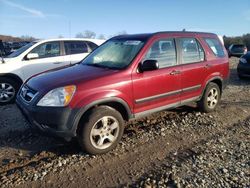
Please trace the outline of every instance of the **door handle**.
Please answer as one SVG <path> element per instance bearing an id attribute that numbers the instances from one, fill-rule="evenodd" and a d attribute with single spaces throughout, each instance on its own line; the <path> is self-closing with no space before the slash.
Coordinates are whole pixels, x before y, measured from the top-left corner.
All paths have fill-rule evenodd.
<path id="1" fill-rule="evenodd" d="M 63 62 L 55 62 L 52 64 L 61 64 Z"/>
<path id="2" fill-rule="evenodd" d="M 172 75 L 177 75 L 181 73 L 181 71 L 174 70 L 169 74 Z"/>
<path id="3" fill-rule="evenodd" d="M 211 68 L 213 66 L 210 64 L 206 64 L 204 67 L 207 69 Z"/>

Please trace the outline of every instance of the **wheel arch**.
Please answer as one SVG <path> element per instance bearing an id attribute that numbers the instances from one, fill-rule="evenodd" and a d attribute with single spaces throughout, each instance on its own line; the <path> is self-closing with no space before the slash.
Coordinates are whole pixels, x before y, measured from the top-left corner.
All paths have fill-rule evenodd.
<path id="1" fill-rule="evenodd" d="M 222 93 L 223 87 L 223 79 L 219 77 L 217 77 L 212 79 L 208 82 L 207 82 L 206 86 L 209 82 L 210 83 L 212 82 L 218 85 L 220 89 L 221 94 Z"/>
<path id="2" fill-rule="evenodd" d="M 208 84 L 212 82 L 218 85 L 220 89 L 221 94 L 223 90 L 223 79 L 219 76 L 215 76 L 217 77 L 210 78 L 210 79 L 206 81 L 205 86 L 202 92 L 202 95 L 199 97 L 202 98 L 202 96 L 203 96 Z"/>
<path id="3" fill-rule="evenodd" d="M 133 118 L 133 115 L 131 110 L 128 104 L 123 99 L 116 97 L 110 97 L 108 98 L 97 100 L 91 103 L 80 109 L 78 113 L 74 122 L 74 126 L 73 128 L 75 135 L 77 132 L 79 123 L 84 116 L 86 114 L 91 110 L 96 107 L 99 106 L 107 106 L 113 108 L 119 112 L 122 116 L 125 121 L 127 121 L 132 118 Z"/>
<path id="4" fill-rule="evenodd" d="M 0 78 L 9 78 L 14 80 L 17 81 L 20 86 L 23 84 L 23 80 L 17 75 L 12 73 L 3 73 L 5 74 L 0 74 Z"/>

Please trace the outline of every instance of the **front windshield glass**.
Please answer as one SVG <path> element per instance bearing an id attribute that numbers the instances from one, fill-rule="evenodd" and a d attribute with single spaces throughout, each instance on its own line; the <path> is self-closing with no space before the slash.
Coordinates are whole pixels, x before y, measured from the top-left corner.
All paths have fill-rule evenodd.
<path id="1" fill-rule="evenodd" d="M 144 42 L 139 40 L 110 40 L 98 48 L 85 59 L 81 62 L 85 65 L 101 67 L 115 69 L 122 69 L 128 66 L 135 57 L 144 44 Z"/>
<path id="2" fill-rule="evenodd" d="M 32 46 L 37 42 L 31 42 L 26 45 L 20 48 L 9 55 L 8 54 L 7 58 L 13 58 L 18 56 Z"/>

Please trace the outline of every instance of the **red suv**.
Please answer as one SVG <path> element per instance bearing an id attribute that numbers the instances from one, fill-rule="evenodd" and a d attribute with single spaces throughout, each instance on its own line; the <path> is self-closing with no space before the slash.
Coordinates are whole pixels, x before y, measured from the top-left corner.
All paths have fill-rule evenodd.
<path id="1" fill-rule="evenodd" d="M 209 33 L 185 32 L 160 32 L 149 34 L 125 35 L 112 38 L 95 50 L 79 64 L 64 69 L 47 72 L 31 78 L 24 83 L 18 94 L 17 103 L 23 113 L 32 125 L 44 132 L 59 136 L 69 140 L 73 137 L 77 137 L 80 145 L 87 152 L 93 154 L 104 153 L 114 148 L 122 137 L 125 121 L 155 112 L 184 105 L 190 102 L 197 102 L 202 111 L 209 112 L 215 109 L 221 99 L 221 94 L 229 75 L 229 63 L 227 53 L 217 35 Z"/>

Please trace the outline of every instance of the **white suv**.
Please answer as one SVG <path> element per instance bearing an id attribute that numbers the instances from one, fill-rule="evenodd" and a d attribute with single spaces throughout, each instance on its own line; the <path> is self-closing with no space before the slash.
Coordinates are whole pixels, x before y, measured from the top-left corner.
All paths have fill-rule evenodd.
<path id="1" fill-rule="evenodd" d="M 90 39 L 67 39 L 63 38 L 61 39 L 52 39 L 32 42 L 23 47 L 19 49 L 0 61 L 0 105 L 3 104 L 11 103 L 15 101 L 15 97 L 21 85 L 25 80 L 34 75 L 48 70 L 65 66 L 77 63 L 84 59 L 87 55 L 104 42 L 104 40 Z"/>

